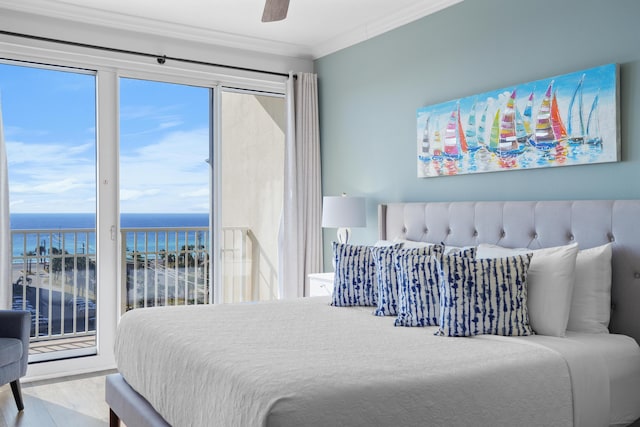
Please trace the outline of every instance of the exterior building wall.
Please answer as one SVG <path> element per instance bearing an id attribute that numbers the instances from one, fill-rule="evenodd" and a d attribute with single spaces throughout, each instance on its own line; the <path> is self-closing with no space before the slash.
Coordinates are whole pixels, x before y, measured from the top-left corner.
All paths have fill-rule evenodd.
<path id="1" fill-rule="evenodd" d="M 248 239 L 257 247 L 247 247 L 246 251 L 253 251 L 251 262 L 258 262 L 254 256 L 259 253 L 260 277 L 271 276 L 278 266 L 278 235 L 283 199 L 284 145 L 284 99 L 280 97 L 261 96 L 230 92 L 224 92 L 222 99 L 222 219 L 222 227 L 247 227 L 256 239 Z M 269 286 L 262 278 L 259 299 L 269 299 L 277 289 L 277 280 Z M 245 294 L 242 298 L 246 300 L 251 299 L 250 288 L 245 287 Z M 251 274 L 251 265 L 241 269 L 246 276 Z M 229 268 L 239 269 L 226 264 L 227 271 L 222 273 L 228 278 Z M 225 289 L 225 294 L 229 295 L 230 289 Z M 229 286 L 231 282 L 225 279 L 225 283 Z M 247 282 L 255 281 L 255 277 Z"/>

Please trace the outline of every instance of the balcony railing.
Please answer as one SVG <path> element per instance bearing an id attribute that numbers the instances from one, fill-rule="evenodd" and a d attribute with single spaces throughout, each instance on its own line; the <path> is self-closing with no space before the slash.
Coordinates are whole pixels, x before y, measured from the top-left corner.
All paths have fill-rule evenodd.
<path id="1" fill-rule="evenodd" d="M 12 258 L 13 308 L 30 310 L 32 319 L 31 334 L 32 347 L 37 348 L 34 344 L 53 340 L 73 349 L 68 339 L 75 338 L 85 346 L 89 337 L 95 341 L 97 304 L 96 273 L 96 237 L 94 229 L 68 229 L 64 230 L 12 230 Z M 122 307 L 124 311 L 141 307 L 204 304 L 209 303 L 211 293 L 209 232 L 206 227 L 184 228 L 127 228 L 121 230 L 122 253 Z M 251 230 L 246 227 L 226 227 L 221 237 L 222 302 L 233 302 L 272 299 L 277 297 L 277 270 Z"/>
<path id="2" fill-rule="evenodd" d="M 76 229 L 72 230 L 12 230 L 12 288 L 13 293 L 12 308 L 31 311 L 31 336 L 33 360 L 40 360 L 37 356 L 42 342 L 67 338 L 84 343 L 80 346 L 70 341 L 57 341 L 56 350 L 86 354 L 87 342 L 93 341 L 91 352 L 95 352 L 96 318 L 96 276 L 95 229 Z"/>
<path id="3" fill-rule="evenodd" d="M 124 295 L 123 309 L 128 310 L 140 307 L 205 304 L 210 301 L 211 285 L 209 274 L 209 233 L 206 227 L 187 228 L 155 228 L 123 229 L 122 233 L 123 275 L 122 279 Z M 221 239 L 221 288 L 222 302 L 237 302 L 273 299 L 277 297 L 277 270 L 249 227 L 223 227 Z"/>
<path id="4" fill-rule="evenodd" d="M 269 256 L 261 246 L 257 238 L 249 227 L 226 227 L 222 229 L 221 250 L 222 288 L 222 302 L 237 302 L 267 300 L 277 298 L 278 292 L 278 283 L 277 270 L 273 265 Z"/>
<path id="5" fill-rule="evenodd" d="M 207 227 L 193 227 L 191 228 L 132 228 L 122 229 L 122 282 L 124 289 L 123 309 L 126 311 L 134 308 L 158 306 L 204 304 L 208 303 L 211 290 L 209 274 L 209 232 Z"/>

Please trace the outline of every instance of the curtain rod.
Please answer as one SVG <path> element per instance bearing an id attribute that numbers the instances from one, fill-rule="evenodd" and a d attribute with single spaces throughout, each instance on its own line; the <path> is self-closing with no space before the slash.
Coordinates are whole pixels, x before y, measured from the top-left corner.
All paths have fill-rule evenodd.
<path id="1" fill-rule="evenodd" d="M 235 70 L 252 72 L 285 77 L 289 77 L 289 74 L 279 72 L 242 67 L 208 62 L 183 58 L 160 55 L 143 52 L 129 50 L 96 45 L 57 39 L 45 37 L 0 30 L 0 34 L 30 39 L 33 40 L 49 42 L 79 47 L 133 55 L 151 58 L 155 58 L 159 65 L 163 65 L 168 60 L 193 64 L 231 69 Z"/>

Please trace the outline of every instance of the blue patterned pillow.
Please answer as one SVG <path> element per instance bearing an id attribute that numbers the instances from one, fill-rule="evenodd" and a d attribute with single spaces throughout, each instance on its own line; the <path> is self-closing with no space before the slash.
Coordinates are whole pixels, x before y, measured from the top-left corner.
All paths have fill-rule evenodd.
<path id="1" fill-rule="evenodd" d="M 399 301 L 398 316 L 395 321 L 395 326 L 437 326 L 439 311 L 439 262 L 441 253 L 434 255 L 429 255 L 410 253 L 399 254 L 395 255 L 395 261 L 399 286 Z"/>
<path id="2" fill-rule="evenodd" d="M 335 267 L 334 286 L 332 297 L 332 305 L 345 307 L 348 306 L 377 306 L 377 293 L 376 270 L 374 261 L 369 246 L 363 246 L 338 243 L 333 241 L 333 250 Z"/>
<path id="3" fill-rule="evenodd" d="M 526 277 L 532 254 L 501 258 L 479 259 L 453 255 L 443 257 L 441 268 L 442 278 L 440 290 L 440 328 L 437 334 L 448 336 L 469 336 L 485 334 L 512 336 L 524 336 L 533 334 L 529 321 L 527 306 L 527 290 Z"/>
<path id="4" fill-rule="evenodd" d="M 392 246 L 384 247 L 375 247 L 371 248 L 372 255 L 376 266 L 377 281 L 378 289 L 378 304 L 374 314 L 378 316 L 394 316 L 398 315 L 399 297 L 399 292 L 397 268 L 394 257 L 399 254 L 434 255 L 441 255 L 444 248 L 440 245 L 432 245 L 416 248 L 400 249 L 401 244 Z"/>

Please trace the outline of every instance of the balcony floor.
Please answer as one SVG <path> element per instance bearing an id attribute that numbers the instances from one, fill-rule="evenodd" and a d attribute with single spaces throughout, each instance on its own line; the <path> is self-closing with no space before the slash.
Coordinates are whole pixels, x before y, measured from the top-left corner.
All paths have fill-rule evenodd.
<path id="1" fill-rule="evenodd" d="M 92 335 L 90 336 L 73 337 L 57 339 L 52 339 L 44 341 L 39 341 L 30 343 L 29 350 L 29 355 L 41 354 L 64 350 L 70 350 L 94 347 L 96 346 L 96 337 Z"/>

